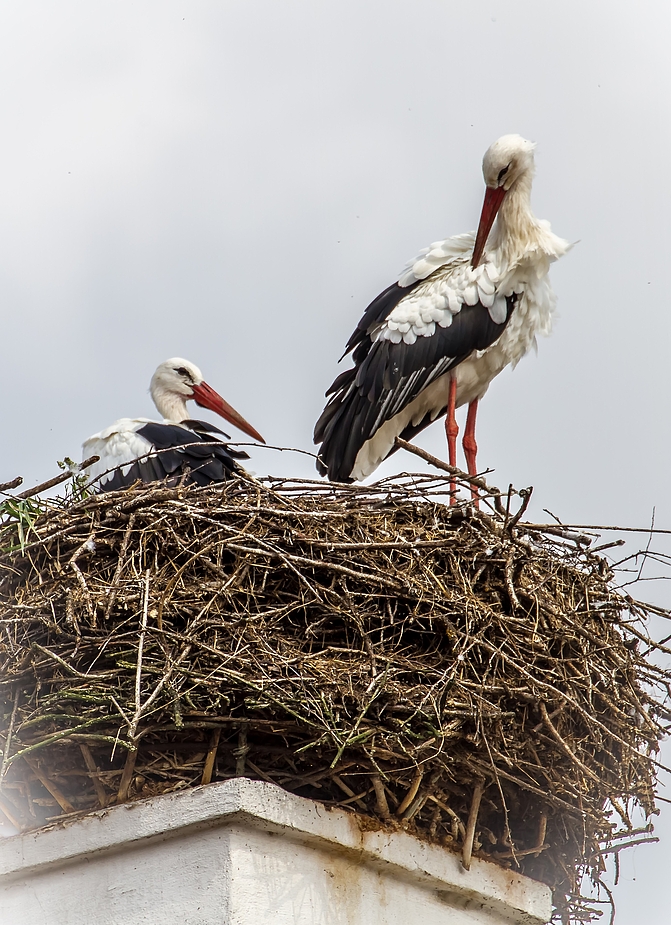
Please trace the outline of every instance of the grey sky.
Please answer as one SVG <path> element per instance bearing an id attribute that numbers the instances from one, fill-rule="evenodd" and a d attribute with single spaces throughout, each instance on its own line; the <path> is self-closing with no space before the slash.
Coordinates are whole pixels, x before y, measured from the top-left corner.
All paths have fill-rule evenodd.
<path id="1" fill-rule="evenodd" d="M 429 242 L 476 227 L 483 191 L 480 163 L 485 149 L 498 135 L 515 131 L 538 142 L 533 208 L 561 236 L 581 242 L 552 271 L 561 316 L 552 339 L 541 341 L 539 352 L 497 379 L 480 408 L 480 464 L 493 467 L 498 484 L 535 485 L 537 517 L 546 506 L 567 521 L 646 524 L 655 505 L 658 526 L 671 526 L 666 479 L 671 427 L 664 401 L 671 377 L 668 284 L 670 8 L 664 3 L 411 0 L 286 0 L 15 2 L 0 8 L 0 292 L 3 308 L 1 481 L 22 473 L 29 485 L 55 473 L 55 459 L 78 455 L 82 440 L 118 417 L 155 414 L 146 389 L 157 362 L 177 353 L 199 364 L 209 382 L 273 443 L 312 449 L 311 434 L 342 347 L 368 301 L 396 278 L 404 263 Z M 624 857 L 622 883 L 617 892 L 620 925 L 666 923 L 664 871 L 671 860 L 671 820 L 659 823 L 663 844 Z M 254 451 L 251 467 L 261 473 L 313 475 L 311 460 L 263 451 Z M 445 455 L 444 430 L 437 424 L 420 441 L 430 452 Z M 379 474 L 416 465 L 399 453 Z"/>

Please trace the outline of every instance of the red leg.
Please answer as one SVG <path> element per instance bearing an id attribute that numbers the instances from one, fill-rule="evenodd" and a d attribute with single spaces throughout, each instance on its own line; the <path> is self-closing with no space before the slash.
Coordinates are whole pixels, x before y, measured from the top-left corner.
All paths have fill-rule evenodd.
<path id="1" fill-rule="evenodd" d="M 467 463 L 467 470 L 470 476 L 475 476 L 477 473 L 477 465 L 476 461 L 478 448 L 475 437 L 476 418 L 478 405 L 478 399 L 476 399 L 469 404 L 466 424 L 462 444 Z M 477 507 L 478 506 L 478 493 L 475 486 L 471 486 L 472 497 Z"/>
<path id="2" fill-rule="evenodd" d="M 450 466 L 456 467 L 456 443 L 459 430 L 455 415 L 456 405 L 456 390 L 457 386 L 456 379 L 453 375 L 450 380 L 446 421 L 445 426 L 448 445 L 448 459 Z M 456 504 L 456 480 L 452 479 L 450 483 L 451 496 L 450 497 L 450 504 Z"/>

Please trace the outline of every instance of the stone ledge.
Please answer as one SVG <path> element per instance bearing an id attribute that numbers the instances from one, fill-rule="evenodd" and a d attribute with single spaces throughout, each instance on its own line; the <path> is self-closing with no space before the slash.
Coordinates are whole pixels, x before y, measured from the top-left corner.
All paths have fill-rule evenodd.
<path id="1" fill-rule="evenodd" d="M 353 869 L 359 866 L 375 869 L 382 877 L 405 881 L 410 889 L 428 891 L 452 909 L 476 909 L 491 913 L 495 920 L 541 925 L 549 920 L 551 913 L 551 891 L 544 885 L 485 861 L 473 859 L 471 870 L 465 872 L 457 855 L 403 833 L 370 828 L 370 822 L 340 810 L 328 810 L 323 805 L 290 794 L 275 785 L 240 778 L 182 791 L 95 812 L 52 829 L 15 836 L 0 842 L 0 888 L 20 888 L 20 882 L 59 869 L 65 874 L 73 866 L 156 843 L 188 837 L 189 833 L 215 829 L 258 832 L 281 836 L 289 842 L 341 857 Z"/>

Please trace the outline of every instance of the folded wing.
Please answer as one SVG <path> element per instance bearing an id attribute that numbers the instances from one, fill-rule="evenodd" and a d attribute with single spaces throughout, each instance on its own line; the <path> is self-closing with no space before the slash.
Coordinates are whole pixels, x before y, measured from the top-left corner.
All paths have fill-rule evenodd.
<path id="1" fill-rule="evenodd" d="M 438 397 L 437 406 L 418 410 L 419 419 L 405 420 L 402 414 L 424 391 L 474 352 L 485 350 L 499 339 L 511 316 L 519 295 L 497 287 L 497 269 L 488 264 L 473 270 L 460 255 L 456 258 L 447 246 L 434 245 L 436 266 L 427 278 L 420 279 L 413 273 L 402 278 L 406 285 L 395 284 L 384 291 L 368 307 L 347 345 L 346 352 L 353 351 L 354 367 L 341 374 L 326 393 L 330 398 L 315 428 L 314 441 L 321 444 L 317 466 L 320 472 L 335 481 L 351 481 L 358 453 L 383 425 L 398 417 L 397 435 L 415 435 L 446 409 L 447 393 Z M 425 265 L 428 255 L 412 263 L 416 273 L 430 271 L 431 265 Z M 393 436 L 385 453 L 393 452 Z"/>
<path id="2" fill-rule="evenodd" d="M 236 460 L 249 458 L 247 453 L 233 449 L 220 437 L 227 437 L 224 433 L 209 423 L 191 420 L 176 424 L 153 422 L 140 419 L 123 419 L 85 442 L 84 455 L 99 455 L 101 460 L 89 469 L 90 481 L 102 491 L 112 491 L 125 488 L 139 481 L 145 483 L 160 481 L 173 485 L 181 482 L 203 486 L 227 480 L 239 467 Z"/>

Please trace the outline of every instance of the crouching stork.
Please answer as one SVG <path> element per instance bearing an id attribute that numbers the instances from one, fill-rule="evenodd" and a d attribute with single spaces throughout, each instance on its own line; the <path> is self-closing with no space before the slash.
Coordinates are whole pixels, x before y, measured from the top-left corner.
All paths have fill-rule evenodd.
<path id="1" fill-rule="evenodd" d="M 187 410 L 187 401 L 194 400 L 196 404 L 215 412 L 254 440 L 265 442 L 258 432 L 213 389 L 204 381 L 201 371 L 192 363 L 181 358 L 172 358 L 159 365 L 151 380 L 150 395 L 164 420 L 159 422 L 144 418 L 122 418 L 83 443 L 83 459 L 97 454 L 100 460 L 87 470 L 89 481 L 103 491 L 120 490 L 138 481 L 145 483 L 166 480 L 168 484 L 184 483 L 204 486 L 227 479 L 240 468 L 237 461 L 250 458 L 246 452 L 231 448 L 226 441 L 228 435 L 209 422 L 191 419 Z"/>

